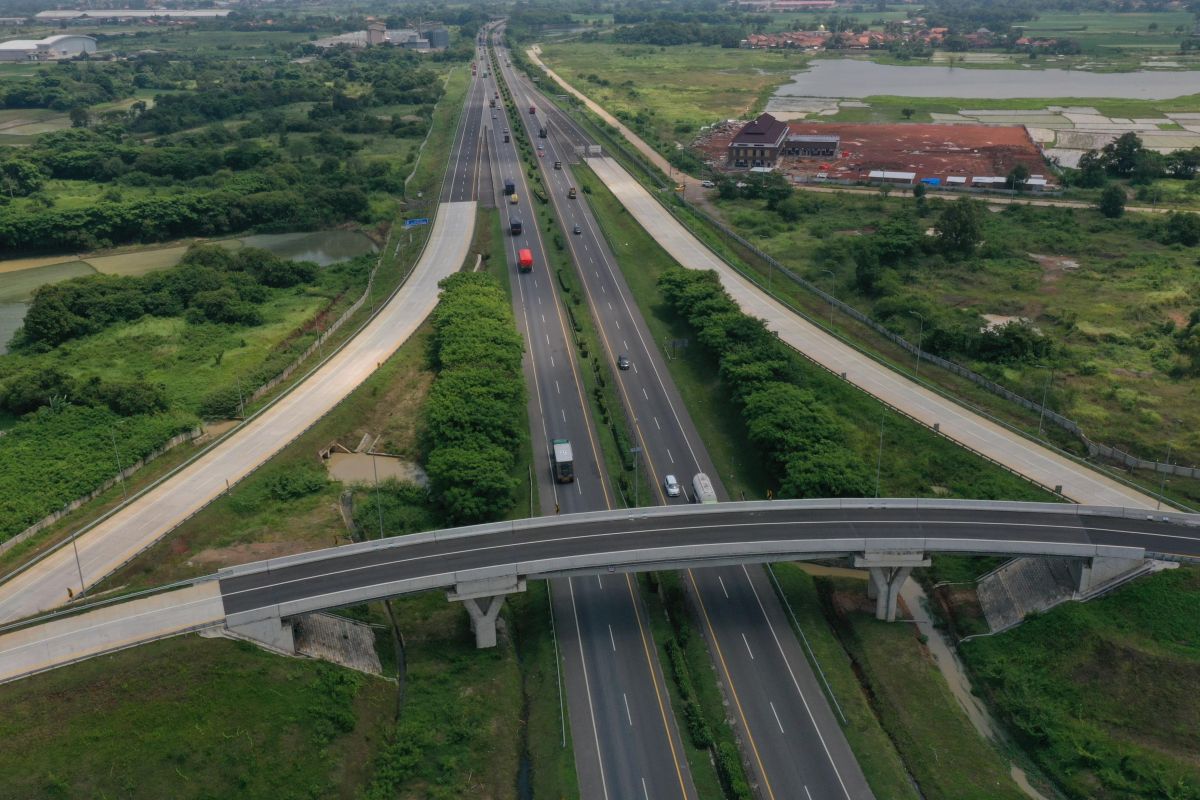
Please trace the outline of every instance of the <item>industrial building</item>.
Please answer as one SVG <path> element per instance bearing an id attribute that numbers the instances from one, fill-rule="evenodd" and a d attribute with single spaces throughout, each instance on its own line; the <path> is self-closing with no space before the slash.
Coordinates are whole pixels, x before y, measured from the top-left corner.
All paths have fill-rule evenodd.
<path id="1" fill-rule="evenodd" d="M 448 47 L 450 40 L 449 31 L 443 28 L 432 29 L 425 33 L 414 29 L 388 29 L 383 21 L 369 19 L 367 31 L 356 31 L 315 40 L 312 44 L 324 48 L 345 45 L 357 48 L 362 47 L 387 45 L 420 51 L 442 50 Z"/>
<path id="2" fill-rule="evenodd" d="M 0 43 L 0 62 L 44 61 L 73 58 L 85 53 L 94 53 L 96 49 L 96 40 L 92 37 L 70 34 L 61 34 L 47 37 L 40 40 L 11 40 Z"/>
<path id="3" fill-rule="evenodd" d="M 767 113 L 763 113 L 759 117 L 742 127 L 735 135 L 728 146 L 728 162 L 730 166 L 747 168 L 775 166 L 788 133 L 788 125 Z"/>

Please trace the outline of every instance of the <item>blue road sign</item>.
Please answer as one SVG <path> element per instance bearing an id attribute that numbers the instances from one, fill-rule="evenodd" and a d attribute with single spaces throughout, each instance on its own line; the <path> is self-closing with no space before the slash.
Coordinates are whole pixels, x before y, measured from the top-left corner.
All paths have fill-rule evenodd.
<path id="1" fill-rule="evenodd" d="M 415 218 L 413 219 L 409 219 L 405 221 L 405 227 L 411 227 L 429 224 L 429 218 Z"/>

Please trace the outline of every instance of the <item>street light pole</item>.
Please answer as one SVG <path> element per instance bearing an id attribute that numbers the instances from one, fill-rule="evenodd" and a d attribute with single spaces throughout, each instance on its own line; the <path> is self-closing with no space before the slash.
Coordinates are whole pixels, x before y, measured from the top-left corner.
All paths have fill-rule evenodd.
<path id="1" fill-rule="evenodd" d="M 118 477 L 121 483 L 124 499 L 128 499 L 127 489 L 119 456 L 119 452 L 115 436 L 115 430 L 110 424 L 110 434 L 114 450 L 114 455 L 118 472 Z"/>
<path id="2" fill-rule="evenodd" d="M 908 313 L 920 317 L 920 323 L 915 373 L 919 378 L 919 371 L 921 360 L 923 341 L 923 329 L 925 321 L 924 315 L 916 311 L 911 311 Z"/>
<path id="3" fill-rule="evenodd" d="M 834 304 L 836 285 L 836 275 L 830 270 L 827 269 L 822 271 L 831 277 L 830 299 L 830 328 L 833 328 L 834 310 Z"/>
<path id="4" fill-rule="evenodd" d="M 1042 399 L 1040 406 L 1039 421 L 1038 436 L 1041 437 L 1043 433 L 1043 426 L 1046 407 L 1046 403 L 1048 398 L 1048 392 L 1054 377 L 1054 368 L 1050 367 L 1050 373 L 1045 384 Z"/>
<path id="5" fill-rule="evenodd" d="M 1172 422 L 1171 432 L 1168 437 L 1168 446 L 1164 466 L 1169 468 L 1174 434 L 1177 426 L 1181 420 L 1175 418 Z M 1156 501 L 1156 510 L 1161 509 L 1162 496 L 1165 490 L 1165 485 L 1167 474 L 1167 468 L 1162 471 L 1162 478 L 1160 483 L 1160 487 Z"/>
<path id="6" fill-rule="evenodd" d="M 884 427 L 887 407 L 881 404 L 881 416 L 880 423 L 879 442 L 875 488 L 875 496 L 877 499 L 880 495 L 882 457 L 884 438 Z"/>

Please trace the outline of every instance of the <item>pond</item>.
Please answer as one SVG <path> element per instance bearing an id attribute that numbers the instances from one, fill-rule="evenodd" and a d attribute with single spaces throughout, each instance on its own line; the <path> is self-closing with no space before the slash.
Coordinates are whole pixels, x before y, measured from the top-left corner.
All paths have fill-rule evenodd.
<path id="1" fill-rule="evenodd" d="M 369 238 L 359 231 L 332 230 L 304 233 L 264 234 L 241 237 L 243 246 L 263 248 L 283 258 L 314 262 L 321 266 L 326 266 L 369 253 L 377 252 L 377 248 Z"/>
<path id="2" fill-rule="evenodd" d="M 774 97 L 806 97 L 861 98 L 878 95 L 996 99 L 1023 98 L 1099 98 L 1161 100 L 1200 92 L 1200 76 L 1195 72 L 1142 71 L 1126 73 L 1099 73 L 1053 69 L 976 69 L 928 66 L 896 66 L 855 59 L 816 59 L 808 70 L 792 76 L 793 82 L 777 89 Z"/>

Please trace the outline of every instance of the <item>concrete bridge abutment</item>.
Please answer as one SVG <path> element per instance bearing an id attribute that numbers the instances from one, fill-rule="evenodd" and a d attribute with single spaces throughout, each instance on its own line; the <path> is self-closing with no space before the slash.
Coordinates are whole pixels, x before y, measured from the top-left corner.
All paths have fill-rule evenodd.
<path id="1" fill-rule="evenodd" d="M 931 562 L 922 551 L 869 551 L 861 555 L 855 555 L 854 562 L 856 567 L 867 569 L 869 574 L 868 589 L 868 597 L 876 600 L 876 618 L 888 622 L 895 621 L 899 592 L 914 567 L 928 567 Z"/>

